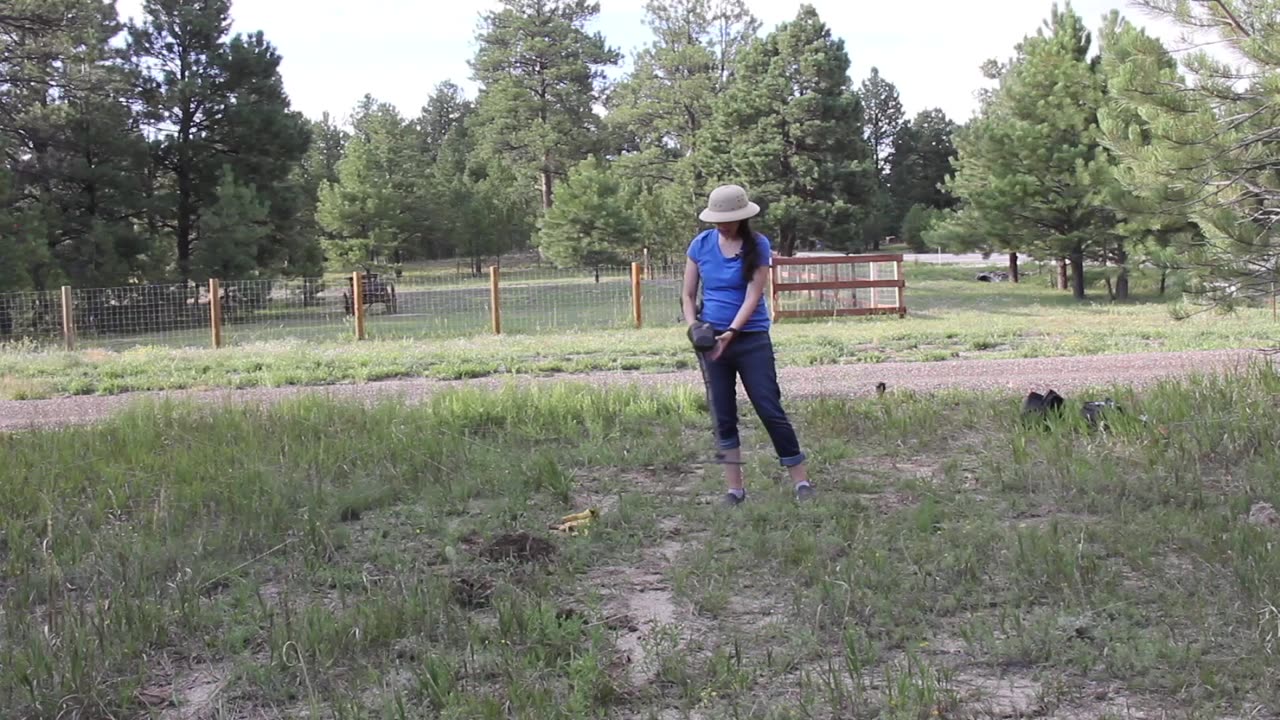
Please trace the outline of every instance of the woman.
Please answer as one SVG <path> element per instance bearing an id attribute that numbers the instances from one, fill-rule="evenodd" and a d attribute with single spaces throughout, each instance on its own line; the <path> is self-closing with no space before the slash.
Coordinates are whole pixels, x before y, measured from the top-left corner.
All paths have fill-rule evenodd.
<path id="1" fill-rule="evenodd" d="M 700 321 L 710 324 L 716 331 L 716 346 L 706 354 L 706 368 L 717 425 L 717 436 L 728 487 L 724 503 L 735 506 L 745 499 L 737 421 L 737 399 L 736 378 L 740 376 L 751 403 L 769 435 L 782 466 L 788 469 L 798 500 L 810 499 L 815 492 L 807 477 L 805 456 L 782 404 L 770 334 L 771 320 L 763 294 L 771 263 L 771 247 L 767 238 L 751 231 L 748 220 L 761 212 L 758 205 L 750 201 L 744 189 L 734 184 L 714 189 L 699 219 L 717 226 L 698 234 L 688 248 L 682 296 L 683 317 L 691 328 Z M 703 288 L 701 314 L 699 319 L 695 298 L 700 281 Z"/>

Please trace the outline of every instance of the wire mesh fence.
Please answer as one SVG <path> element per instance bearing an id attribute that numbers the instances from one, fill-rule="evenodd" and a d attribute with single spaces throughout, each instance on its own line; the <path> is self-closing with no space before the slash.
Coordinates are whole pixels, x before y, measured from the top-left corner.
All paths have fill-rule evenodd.
<path id="1" fill-rule="evenodd" d="M 8 340 L 23 340 L 31 343 L 42 344 L 61 341 L 63 336 L 62 331 L 61 305 L 60 294 L 55 291 L 44 292 L 0 293 L 0 342 Z"/>
<path id="2" fill-rule="evenodd" d="M 684 265 L 673 263 L 562 269 L 524 267 L 489 269 L 477 274 L 469 266 L 443 272 L 360 273 L 358 298 L 354 275 L 311 278 L 235 280 L 0 294 L 0 344 L 17 342 L 51 346 L 122 349 L 135 346 L 199 347 L 241 345 L 279 340 L 337 342 L 363 337 L 374 339 L 428 339 L 492 333 L 517 334 L 670 326 L 683 323 L 680 299 Z M 897 307 L 898 287 L 789 293 L 784 308 L 827 308 L 852 303 L 862 306 Z M 815 266 L 779 267 L 785 282 L 824 282 L 845 279 L 896 279 L 899 266 L 891 262 Z"/>

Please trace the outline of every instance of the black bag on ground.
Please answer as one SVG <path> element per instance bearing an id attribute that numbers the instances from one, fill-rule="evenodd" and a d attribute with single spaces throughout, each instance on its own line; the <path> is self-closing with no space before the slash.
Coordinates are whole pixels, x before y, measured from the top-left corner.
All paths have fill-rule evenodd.
<path id="1" fill-rule="evenodd" d="M 1023 420 L 1033 420 L 1038 419 L 1047 421 L 1050 413 L 1060 414 L 1062 408 L 1065 403 L 1065 399 L 1052 389 L 1045 393 L 1031 392 L 1024 401 L 1022 410 Z"/>

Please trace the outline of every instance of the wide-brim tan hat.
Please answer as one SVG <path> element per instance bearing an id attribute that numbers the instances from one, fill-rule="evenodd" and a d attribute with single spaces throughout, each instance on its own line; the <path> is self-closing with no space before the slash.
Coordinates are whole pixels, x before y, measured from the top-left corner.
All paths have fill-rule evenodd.
<path id="1" fill-rule="evenodd" d="M 698 216 L 701 221 L 711 223 L 719 223 L 739 221 L 751 218 L 759 214 L 761 208 L 749 199 L 745 189 L 737 185 L 724 185 L 716 188 L 710 193 L 707 206 Z"/>

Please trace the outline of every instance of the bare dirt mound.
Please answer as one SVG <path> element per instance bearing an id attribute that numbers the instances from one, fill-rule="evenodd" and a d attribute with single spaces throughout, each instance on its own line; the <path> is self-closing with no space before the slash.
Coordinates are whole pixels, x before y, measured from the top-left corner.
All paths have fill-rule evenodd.
<path id="1" fill-rule="evenodd" d="M 557 553 L 557 548 L 552 542 L 522 531 L 513 533 L 504 534 L 496 538 L 480 551 L 481 556 L 492 561 L 498 562 L 512 560 L 519 562 L 539 562 L 548 560 Z"/>

